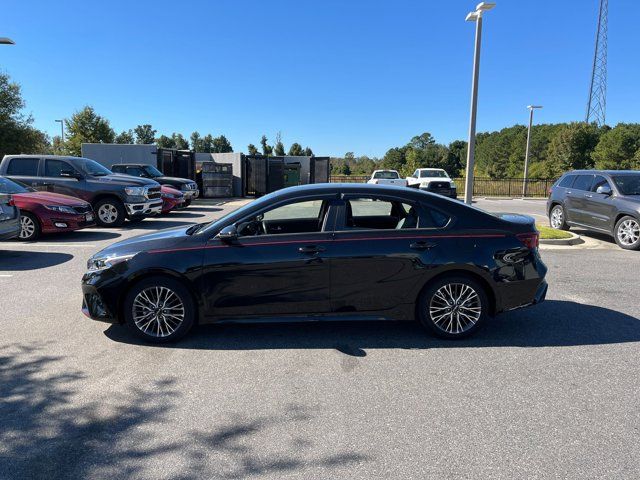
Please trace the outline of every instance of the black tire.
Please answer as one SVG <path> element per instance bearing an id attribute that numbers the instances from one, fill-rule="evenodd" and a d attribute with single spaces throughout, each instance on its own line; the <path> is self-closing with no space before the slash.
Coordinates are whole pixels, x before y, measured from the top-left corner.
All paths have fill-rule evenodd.
<path id="1" fill-rule="evenodd" d="M 22 211 L 21 214 L 21 229 L 19 235 L 18 240 L 25 241 L 35 241 L 40 237 L 41 233 L 41 228 L 40 223 L 37 217 L 31 213 Z"/>
<path id="2" fill-rule="evenodd" d="M 102 227 L 118 227 L 122 226 L 126 218 L 126 212 L 123 204 L 118 198 L 105 198 L 100 200 L 93 205 L 97 224 Z"/>
<path id="3" fill-rule="evenodd" d="M 420 296 L 417 303 L 417 316 L 419 321 L 425 328 L 438 337 L 448 339 L 457 339 L 466 337 L 472 334 L 483 325 L 490 313 L 489 300 L 484 288 L 477 282 L 470 277 L 454 275 L 440 278 L 426 286 Z M 464 296 L 462 304 L 455 305 L 455 299 L 459 294 Z M 448 287 L 452 294 L 450 298 L 452 305 L 447 304 L 445 300 L 449 295 L 445 293 Z M 437 317 L 440 313 L 443 317 Z M 442 297 L 444 291 L 446 296 Z"/>
<path id="4" fill-rule="evenodd" d="M 190 206 L 192 202 L 192 199 L 188 199 L 190 200 L 185 200 L 185 201 L 182 208 L 186 208 Z"/>
<path id="5" fill-rule="evenodd" d="M 549 224 L 551 228 L 561 230 L 569 230 L 570 228 L 566 221 L 566 214 L 564 209 L 561 204 L 554 205 L 549 213 Z"/>
<path id="6" fill-rule="evenodd" d="M 631 216 L 623 216 L 616 223 L 613 233 L 614 238 L 618 246 L 627 250 L 640 250 L 640 220 Z"/>
<path id="7" fill-rule="evenodd" d="M 196 307 L 189 290 L 180 282 L 172 278 L 160 276 L 153 276 L 136 283 L 127 293 L 123 305 L 123 312 L 125 324 L 138 337 L 149 343 L 162 343 L 175 342 L 188 333 L 195 323 L 196 315 Z M 182 321 L 178 322 L 170 317 L 179 316 L 180 311 L 174 308 L 170 309 L 175 315 L 164 317 L 167 311 L 163 310 L 158 312 L 159 316 L 145 318 L 142 312 L 146 312 L 141 302 L 146 303 L 145 294 L 150 301 L 149 306 L 157 299 L 154 295 L 160 292 L 160 301 L 166 297 L 162 297 L 164 290 L 168 290 L 179 299 L 182 306 Z M 172 300 L 167 305 L 177 305 Z M 145 292 L 137 300 L 136 299 L 141 292 Z M 147 325 L 147 320 L 152 323 Z"/>

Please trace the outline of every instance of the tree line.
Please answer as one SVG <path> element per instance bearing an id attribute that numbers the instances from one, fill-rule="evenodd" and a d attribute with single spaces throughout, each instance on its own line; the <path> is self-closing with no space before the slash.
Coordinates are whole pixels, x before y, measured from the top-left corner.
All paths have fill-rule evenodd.
<path id="1" fill-rule="evenodd" d="M 19 85 L 11 80 L 7 74 L 0 73 L 0 156 L 13 153 L 44 153 L 81 155 L 81 143 L 120 143 L 155 144 L 165 148 L 192 149 L 198 152 L 224 153 L 234 151 L 226 136 L 201 135 L 194 131 L 187 140 L 181 133 L 157 136 L 157 130 L 149 124 L 143 124 L 116 134 L 108 120 L 100 115 L 90 106 L 86 106 L 65 120 L 65 140 L 58 136 L 51 138 L 45 133 L 33 127 L 33 117 L 24 113 L 25 105 Z M 640 123 L 621 123 L 613 127 L 578 122 L 564 123 L 535 125 L 532 129 L 529 174 L 531 178 L 556 178 L 567 170 L 588 168 L 609 169 L 640 169 Z M 407 144 L 389 149 L 382 158 L 357 156 L 352 152 L 331 159 L 332 175 L 368 175 L 376 168 L 396 169 L 405 177 L 420 167 L 444 168 L 453 177 L 463 176 L 467 152 L 467 142 L 458 139 L 445 145 L 438 143 L 430 133 L 426 132 L 412 138 Z M 527 126 L 515 125 L 498 131 L 477 134 L 475 175 L 497 179 L 522 177 L 526 145 Z M 284 156 L 286 151 L 280 132 L 272 146 L 264 134 L 259 142 L 261 149 L 252 144 L 248 145 L 249 155 Z M 288 155 L 313 155 L 313 150 L 294 141 L 288 150 Z"/>

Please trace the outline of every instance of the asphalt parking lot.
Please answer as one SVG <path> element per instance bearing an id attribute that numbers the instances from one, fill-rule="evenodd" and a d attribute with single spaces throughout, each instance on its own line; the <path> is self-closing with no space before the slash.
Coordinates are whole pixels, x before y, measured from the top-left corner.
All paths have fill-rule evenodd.
<path id="1" fill-rule="evenodd" d="M 623 251 L 605 237 L 589 235 L 595 242 L 588 248 L 544 249 L 542 255 L 549 268 L 549 292 L 546 303 L 497 317 L 473 338 L 454 342 L 432 339 L 413 323 L 372 322 L 289 325 L 233 325 L 200 327 L 181 343 L 167 346 L 142 346 L 121 327 L 90 321 L 81 314 L 80 280 L 89 256 L 112 242 L 161 228 L 216 218 L 241 204 L 196 204 L 187 210 L 118 230 L 90 229 L 33 243 L 2 242 L 0 250 L 0 479 L 35 478 L 271 478 L 337 479 L 404 478 L 640 478 L 640 309 L 635 295 L 639 286 L 640 252 Z M 479 200 L 475 205 L 493 211 L 511 211 L 544 216 L 544 202 L 532 200 Z"/>

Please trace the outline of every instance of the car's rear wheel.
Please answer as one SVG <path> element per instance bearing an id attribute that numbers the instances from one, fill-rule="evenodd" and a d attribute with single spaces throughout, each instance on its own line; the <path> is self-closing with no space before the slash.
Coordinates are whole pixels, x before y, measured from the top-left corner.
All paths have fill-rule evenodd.
<path id="1" fill-rule="evenodd" d="M 623 216 L 616 224 L 614 234 L 615 241 L 621 248 L 631 250 L 636 250 L 640 249 L 640 221 L 633 217 L 629 216 Z"/>
<path id="2" fill-rule="evenodd" d="M 123 307 L 125 324 L 138 336 L 148 342 L 157 343 L 163 343 L 176 341 L 184 336 L 191 328 L 195 322 L 196 309 L 192 298 L 187 288 L 176 280 L 166 277 L 150 277 L 134 285 L 132 289 L 126 295 Z"/>
<path id="3" fill-rule="evenodd" d="M 120 227 L 125 222 L 126 214 L 124 206 L 120 200 L 116 199 L 106 198 L 98 201 L 93 207 L 96 214 L 96 222 L 103 227 Z"/>
<path id="4" fill-rule="evenodd" d="M 463 276 L 449 276 L 440 279 L 427 286 L 420 296 L 418 303 L 418 320 L 430 331 L 441 338 L 454 339 L 466 337 L 476 331 L 484 322 L 489 313 L 489 301 L 483 287 L 473 279 Z"/>
<path id="5" fill-rule="evenodd" d="M 32 241 L 37 239 L 40 235 L 41 231 L 40 224 L 37 218 L 33 214 L 26 212 L 21 212 L 21 219 L 20 217 L 21 228 L 19 236 L 20 240 L 28 241 Z"/>
<path id="6" fill-rule="evenodd" d="M 569 226 L 566 222 L 566 218 L 564 209 L 562 205 L 555 205 L 551 210 L 549 217 L 550 226 L 555 229 L 564 230 L 569 230 Z"/>

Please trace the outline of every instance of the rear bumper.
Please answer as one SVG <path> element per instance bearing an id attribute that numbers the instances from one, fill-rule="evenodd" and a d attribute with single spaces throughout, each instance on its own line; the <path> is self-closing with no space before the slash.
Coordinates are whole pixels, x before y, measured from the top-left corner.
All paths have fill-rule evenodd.
<path id="1" fill-rule="evenodd" d="M 157 215 L 161 213 L 163 203 L 162 199 L 156 199 L 145 202 L 139 203 L 124 203 L 127 213 L 130 217 L 135 216 L 144 216 Z"/>
<path id="2" fill-rule="evenodd" d="M 20 229 L 21 229 L 19 216 L 14 219 L 0 221 L 0 240 L 7 240 L 19 237 Z"/>

